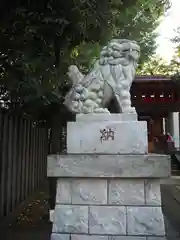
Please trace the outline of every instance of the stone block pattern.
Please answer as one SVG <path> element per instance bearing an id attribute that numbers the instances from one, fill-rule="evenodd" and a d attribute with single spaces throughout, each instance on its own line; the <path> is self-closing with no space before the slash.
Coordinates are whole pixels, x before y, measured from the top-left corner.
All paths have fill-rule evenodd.
<path id="1" fill-rule="evenodd" d="M 108 236 L 94 235 L 78 235 L 72 234 L 71 236 L 71 240 L 108 240 Z"/>
<path id="2" fill-rule="evenodd" d="M 156 205 L 160 206 L 161 204 L 161 200 L 160 185 L 160 181 L 158 180 L 148 180 L 146 181 L 145 182 L 145 193 L 146 199 L 145 197 L 146 203 L 146 204 L 151 205 Z"/>
<path id="3" fill-rule="evenodd" d="M 57 185 L 56 207 L 53 216 L 53 233 L 50 240 L 124 240 L 164 240 L 165 233 L 164 226 L 164 221 L 161 209 L 160 188 L 159 180 L 155 179 L 114 179 L 114 180 L 98 178 L 100 179 L 93 178 L 89 179 L 85 178 L 79 179 L 74 178 L 72 179 L 64 178 L 58 180 Z"/>
<path id="4" fill-rule="evenodd" d="M 105 180 L 95 180 L 95 179 L 90 181 L 90 180 L 85 179 L 83 180 L 77 180 L 73 181 L 72 186 L 72 203 L 75 204 L 107 204 L 107 181 Z"/>
<path id="5" fill-rule="evenodd" d="M 51 240 L 70 240 L 70 235 L 68 234 L 59 234 L 53 233 L 51 236 Z"/>
<path id="6" fill-rule="evenodd" d="M 161 205 L 160 182 L 159 180 L 127 179 L 110 180 L 100 179 L 74 179 L 73 181 L 69 179 L 59 179 L 57 183 L 57 187 L 56 202 L 58 204 L 93 205 L 120 205 L 124 206 L 133 205 L 140 205 L 159 206 Z"/>
<path id="7" fill-rule="evenodd" d="M 128 222 L 127 231 L 128 235 L 157 235 L 161 236 L 165 235 L 164 221 L 161 209 L 160 207 L 128 207 L 127 210 L 127 224 Z"/>
<path id="8" fill-rule="evenodd" d="M 103 235 L 105 236 L 99 235 L 86 235 L 80 234 L 82 235 L 74 234 L 55 234 L 53 233 L 51 237 L 51 240 L 167 240 L 167 238 L 165 237 L 161 237 L 157 236 L 153 237 L 137 236 L 117 236 Z"/>
<path id="9" fill-rule="evenodd" d="M 104 235 L 145 236 L 165 236 L 164 222 L 161 207 L 137 206 L 128 207 L 122 206 L 93 206 L 59 205 L 55 210 L 55 214 L 53 226 L 53 233 L 75 233 L 79 234 L 84 233 L 92 235 Z"/>
<path id="10" fill-rule="evenodd" d="M 76 155 L 49 155 L 48 158 L 47 175 L 50 177 L 57 177 L 61 176 L 61 178 L 65 177 L 65 178 L 69 177 L 74 179 L 75 178 L 89 178 L 87 179 L 96 178 L 116 178 L 123 179 L 121 178 L 135 179 L 139 178 L 143 179 L 150 178 L 148 179 L 158 178 L 166 178 L 170 176 L 171 170 L 170 157 L 166 155 L 153 154 L 143 155 L 93 155 L 95 154 L 87 155 L 78 154 Z"/>
<path id="11" fill-rule="evenodd" d="M 145 194 L 144 187 L 144 181 L 142 180 L 133 180 L 135 181 L 129 180 L 111 180 L 109 183 L 109 204 L 118 205 L 140 205 L 145 204 L 145 197 L 144 192 Z"/>
<path id="12" fill-rule="evenodd" d="M 109 239 L 107 240 L 146 240 L 146 237 L 141 237 L 137 236 L 139 237 L 135 236 L 109 236 Z"/>
<path id="13" fill-rule="evenodd" d="M 86 206 L 63 205 L 62 205 L 57 205 L 55 209 L 54 216 L 54 217 L 53 230 L 52 228 L 53 233 L 88 233 L 88 207 Z"/>
<path id="14" fill-rule="evenodd" d="M 64 203 L 71 204 L 71 181 L 69 180 L 62 179 L 58 179 L 57 183 L 56 198 L 56 203 L 59 204 Z"/>
<path id="15" fill-rule="evenodd" d="M 154 236 L 156 237 L 149 237 L 151 236 L 147 237 L 147 240 L 166 240 L 168 239 L 164 236 L 165 237 Z"/>
<path id="16" fill-rule="evenodd" d="M 120 235 L 126 235 L 126 211 L 125 207 L 104 206 L 92 206 L 90 207 L 89 216 L 89 233 L 92 234 Z"/>
<path id="17" fill-rule="evenodd" d="M 57 185 L 56 204 L 74 204 L 78 205 L 85 204 L 91 205 L 90 204 L 96 205 L 107 204 L 107 188 L 108 190 L 107 184 L 107 180 L 98 179 L 89 179 L 91 180 L 85 179 L 74 179 L 73 181 L 69 179 L 59 179 L 57 183 Z"/>

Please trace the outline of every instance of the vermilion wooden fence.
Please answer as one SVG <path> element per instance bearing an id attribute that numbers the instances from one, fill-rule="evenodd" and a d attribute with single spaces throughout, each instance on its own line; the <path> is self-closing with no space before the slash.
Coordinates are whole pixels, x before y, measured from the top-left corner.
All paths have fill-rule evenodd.
<path id="1" fill-rule="evenodd" d="M 46 167 L 48 144 L 48 136 L 46 127 L 39 127 L 33 122 L 29 120 L 23 119 L 16 116 L 10 116 L 7 114 L 0 112 L 0 217 L 7 216 L 11 212 L 16 209 L 16 207 L 35 191 L 38 189 L 40 183 L 45 179 L 46 175 Z"/>

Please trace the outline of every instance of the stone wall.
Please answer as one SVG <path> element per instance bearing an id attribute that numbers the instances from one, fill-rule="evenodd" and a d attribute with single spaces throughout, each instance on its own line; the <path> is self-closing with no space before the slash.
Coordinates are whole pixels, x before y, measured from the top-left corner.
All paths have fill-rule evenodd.
<path id="1" fill-rule="evenodd" d="M 112 238 L 116 240 L 144 240 L 155 240 L 165 237 L 164 221 L 161 209 L 160 184 L 160 179 L 169 177 L 170 173 L 170 158 L 165 155 L 148 155 L 147 128 L 147 122 L 137 122 L 137 114 L 112 114 L 106 115 L 102 114 L 84 114 L 76 117 L 76 122 L 68 123 L 67 128 L 67 155 L 57 155 L 48 157 L 48 176 L 58 178 L 57 187 L 56 205 L 53 216 L 53 226 L 51 240 L 102 240 L 112 240 Z"/>
<path id="2" fill-rule="evenodd" d="M 168 176 L 170 167 L 168 157 L 161 155 L 137 155 L 135 160 L 135 155 L 129 156 L 115 156 L 109 161 L 110 155 L 104 155 L 104 166 L 101 161 L 101 174 L 96 166 L 100 161 L 98 156 L 91 169 L 90 164 L 92 156 L 86 156 L 78 155 L 76 156 L 49 156 L 48 167 L 48 175 L 61 176 L 58 180 L 57 184 L 56 207 L 54 212 L 53 221 L 52 240 L 67 239 L 81 240 L 98 239 L 115 239 L 120 240 L 138 239 L 142 240 L 146 238 L 150 240 L 163 238 L 165 236 L 164 221 L 161 209 L 160 178 Z M 121 168 L 126 169 L 125 164 L 129 164 L 129 170 L 124 172 L 119 169 Z M 108 169 L 108 175 L 106 175 L 105 168 Z M 137 170 L 139 166 L 139 177 Z M 70 163 L 74 160 L 74 165 Z M 115 171 L 113 166 L 117 167 Z M 116 176 L 112 176 L 115 172 Z M 84 162 L 82 159 L 86 159 Z"/>
<path id="3" fill-rule="evenodd" d="M 109 180 L 101 179 L 103 180 L 91 179 L 73 179 L 73 181 L 69 179 L 58 179 L 57 190 L 56 209 L 54 217 L 54 221 L 53 232 L 58 233 L 96 234 L 121 235 L 154 235 L 152 234 L 164 235 L 164 225 L 160 207 L 161 203 L 160 194 L 159 182 L 155 180 Z"/>

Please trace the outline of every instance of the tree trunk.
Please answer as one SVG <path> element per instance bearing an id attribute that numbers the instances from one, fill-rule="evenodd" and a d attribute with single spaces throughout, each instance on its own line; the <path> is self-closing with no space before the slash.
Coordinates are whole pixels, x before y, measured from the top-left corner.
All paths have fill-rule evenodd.
<path id="1" fill-rule="evenodd" d="M 63 126 L 63 121 L 62 117 L 63 117 L 60 112 L 60 107 L 53 115 L 51 119 L 51 127 L 50 146 L 50 154 L 60 154 L 62 150 L 62 143 L 61 138 L 62 140 Z M 55 208 L 56 190 L 57 178 L 51 177 L 49 179 L 48 177 L 49 185 L 49 201 L 50 209 L 54 209 Z"/>
<path id="2" fill-rule="evenodd" d="M 63 126 L 64 126 L 62 117 L 64 117 L 59 113 L 61 112 L 57 112 L 53 117 L 52 115 L 51 128 L 51 154 L 60 154 L 62 151 L 62 142 Z"/>
<path id="3" fill-rule="evenodd" d="M 72 120 L 72 115 L 67 113 L 67 111 L 65 111 L 63 107 L 58 106 L 55 110 L 51 112 L 55 114 L 53 114 L 51 120 L 51 139 L 50 154 L 61 154 L 63 151 L 65 147 L 66 143 L 66 138 L 64 138 L 64 127 L 65 127 L 68 120 Z M 51 177 L 47 180 L 49 180 L 49 192 L 50 196 L 49 200 L 50 208 L 53 209 L 55 208 L 56 190 L 56 188 L 57 178 Z"/>

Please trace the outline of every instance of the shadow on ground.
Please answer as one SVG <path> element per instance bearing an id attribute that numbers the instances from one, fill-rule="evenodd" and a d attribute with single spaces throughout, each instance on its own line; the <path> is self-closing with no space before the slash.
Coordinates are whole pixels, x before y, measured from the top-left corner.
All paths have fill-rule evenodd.
<path id="1" fill-rule="evenodd" d="M 29 203 L 27 207 L 26 207 L 16 216 L 10 220 L 8 222 L 5 226 L 1 227 L 0 234 L 0 239 L 5 240 L 42 240 L 49 240 L 52 227 L 51 223 L 49 221 L 49 209 L 48 198 L 49 200 L 48 191 L 48 186 L 45 182 L 42 187 L 40 191 L 35 195 L 35 199 L 31 202 Z"/>

